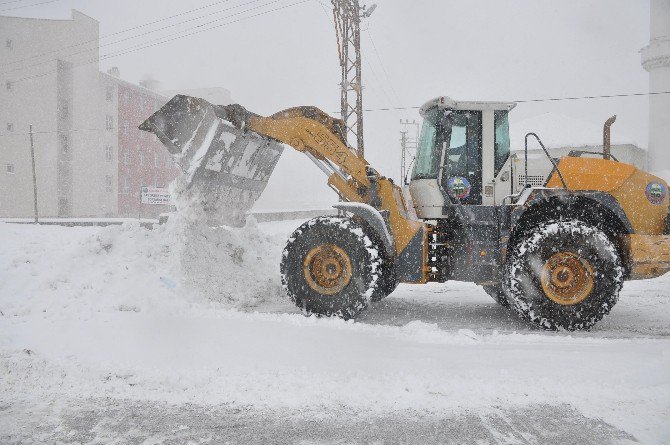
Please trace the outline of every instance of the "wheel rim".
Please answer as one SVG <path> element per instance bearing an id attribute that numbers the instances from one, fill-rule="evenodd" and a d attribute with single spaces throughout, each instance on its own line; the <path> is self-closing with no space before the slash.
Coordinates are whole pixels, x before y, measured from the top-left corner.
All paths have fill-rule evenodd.
<path id="1" fill-rule="evenodd" d="M 344 250 L 333 244 L 324 244 L 315 247 L 310 250 L 305 258 L 303 265 L 303 272 L 305 279 L 310 287 L 317 292 L 321 294 L 330 295 L 336 294 L 345 288 L 350 283 L 352 271 L 351 262 L 349 256 Z"/>
<path id="2" fill-rule="evenodd" d="M 594 286 L 594 270 L 590 262 L 571 252 L 558 252 L 550 257 L 545 263 L 542 269 L 541 278 L 542 287 L 546 296 L 551 300 L 561 305 L 572 305 L 577 304 L 585 300 L 590 294 Z"/>

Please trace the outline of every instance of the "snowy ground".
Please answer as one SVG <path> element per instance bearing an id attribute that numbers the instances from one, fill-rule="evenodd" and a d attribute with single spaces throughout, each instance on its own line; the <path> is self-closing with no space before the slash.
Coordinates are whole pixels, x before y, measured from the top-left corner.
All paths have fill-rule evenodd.
<path id="1" fill-rule="evenodd" d="M 222 443 L 376 443 L 670 443 L 670 277 L 626 284 L 614 311 L 589 333 L 549 333 L 528 327 L 495 303 L 478 287 L 463 283 L 400 287 L 392 296 L 368 309 L 356 322 L 304 317 L 282 297 L 277 280 L 279 255 L 286 237 L 302 221 L 285 221 L 214 233 L 202 232 L 186 248 L 175 243 L 175 228 L 168 225 L 151 231 L 134 224 L 100 228 L 0 224 L 0 443 Z M 175 260 L 180 255 L 207 269 L 202 276 Z"/>

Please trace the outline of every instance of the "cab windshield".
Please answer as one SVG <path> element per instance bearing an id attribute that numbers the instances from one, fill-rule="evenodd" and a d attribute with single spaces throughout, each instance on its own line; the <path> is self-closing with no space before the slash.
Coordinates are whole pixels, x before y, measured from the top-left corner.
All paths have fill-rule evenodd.
<path id="1" fill-rule="evenodd" d="M 440 152 L 437 146 L 437 123 L 439 111 L 437 107 L 427 110 L 424 116 L 415 162 L 412 174 L 412 179 L 436 179 L 438 174 L 440 159 Z"/>
<path id="2" fill-rule="evenodd" d="M 442 159 L 442 146 L 446 145 L 445 173 L 449 176 L 460 176 L 467 177 L 481 171 L 481 112 L 460 110 L 440 110 L 436 107 L 426 112 L 419 141 L 412 179 L 437 179 Z"/>

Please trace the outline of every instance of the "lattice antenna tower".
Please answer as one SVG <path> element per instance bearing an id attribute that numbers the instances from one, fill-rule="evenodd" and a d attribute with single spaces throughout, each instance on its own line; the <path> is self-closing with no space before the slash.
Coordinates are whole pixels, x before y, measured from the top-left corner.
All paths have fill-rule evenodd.
<path id="1" fill-rule="evenodd" d="M 419 135 L 419 124 L 414 120 L 410 121 L 407 119 L 400 119 L 400 124 L 401 128 L 400 132 L 401 152 L 401 170 L 400 183 L 404 185 L 417 152 Z"/>
<path id="2" fill-rule="evenodd" d="M 373 5 L 368 8 L 360 6 L 359 0 L 331 0 L 333 7 L 333 13 L 341 71 L 341 119 L 346 123 L 346 140 L 355 142 L 348 144 L 364 157 L 363 122 L 363 89 L 361 67 L 360 32 L 361 19 L 369 17 L 377 5 Z"/>

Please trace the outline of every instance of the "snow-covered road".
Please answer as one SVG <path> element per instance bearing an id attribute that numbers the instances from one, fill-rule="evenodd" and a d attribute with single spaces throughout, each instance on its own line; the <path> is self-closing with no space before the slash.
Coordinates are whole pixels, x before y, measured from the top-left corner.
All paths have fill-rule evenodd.
<path id="1" fill-rule="evenodd" d="M 110 442 L 184 443 L 189 441 L 286 442 L 531 443 L 670 443 L 670 277 L 626 284 L 617 307 L 589 333 L 551 333 L 533 329 L 493 302 L 479 287 L 463 283 L 421 286 L 401 285 L 393 295 L 369 308 L 355 323 L 305 317 L 275 292 L 277 269 L 269 269 L 258 280 L 270 294 L 241 301 L 211 300 L 211 292 L 195 293 L 183 284 L 166 229 L 147 230 L 131 225 L 109 228 L 36 227 L 0 224 L 0 431 L 0 442 Z M 247 234 L 226 238 L 234 264 L 222 263 L 224 279 L 254 289 L 259 283 L 238 283 L 245 276 L 229 272 L 237 262 L 257 267 L 277 258 L 284 238 L 300 221 L 260 224 L 252 243 Z M 247 243 L 245 252 L 236 251 L 236 239 Z"/>

